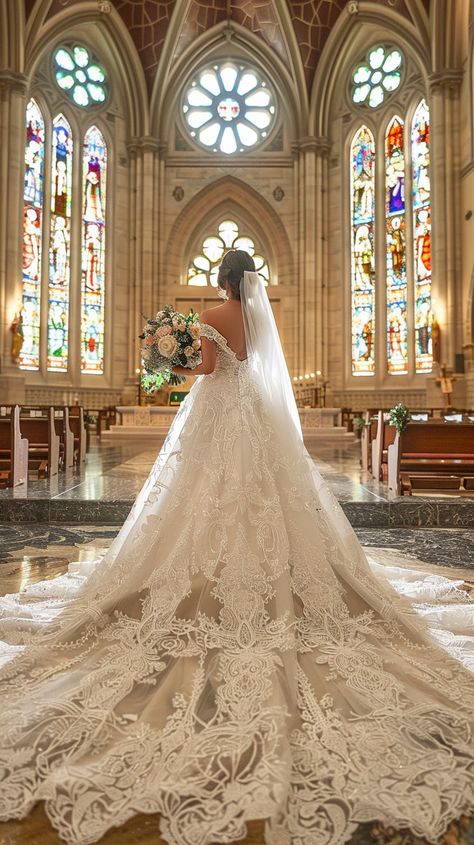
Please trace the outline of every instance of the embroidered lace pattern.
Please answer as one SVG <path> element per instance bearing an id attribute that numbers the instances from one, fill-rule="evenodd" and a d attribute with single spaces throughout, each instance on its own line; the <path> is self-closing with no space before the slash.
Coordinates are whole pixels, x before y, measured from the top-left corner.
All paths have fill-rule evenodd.
<path id="1" fill-rule="evenodd" d="M 88 845 L 138 812 L 160 813 L 162 837 L 171 845 L 209 845 L 242 839 L 248 819 L 266 819 L 266 845 L 338 845 L 348 840 L 359 823 L 374 819 L 410 830 L 435 842 L 450 820 L 473 807 L 472 676 L 466 667 L 473 631 L 467 596 L 444 579 L 405 578 L 398 572 L 391 586 L 380 565 L 372 569 L 341 510 L 324 485 L 302 445 L 298 459 L 285 446 L 285 434 L 273 427 L 246 361 L 239 361 L 217 330 L 204 325 L 203 333 L 217 344 L 217 366 L 211 375 L 199 378 L 180 409 L 163 448 L 123 528 L 105 555 L 86 571 L 77 565 L 66 575 L 0 601 L 2 706 L 0 712 L 0 819 L 25 816 L 37 800 L 44 800 L 49 819 L 69 845 Z M 466 629 L 445 626 L 457 611 L 466 622 Z"/>

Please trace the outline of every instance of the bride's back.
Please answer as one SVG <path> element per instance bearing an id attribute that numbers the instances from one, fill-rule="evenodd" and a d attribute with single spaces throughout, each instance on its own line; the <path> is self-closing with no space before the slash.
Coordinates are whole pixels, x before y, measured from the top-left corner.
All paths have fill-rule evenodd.
<path id="1" fill-rule="evenodd" d="M 231 299 L 221 305 L 215 307 L 202 312 L 201 317 L 202 321 L 214 327 L 226 340 L 229 347 L 239 359 L 244 359 L 247 355 L 245 339 L 245 333 L 243 321 L 241 304 L 239 300 Z"/>

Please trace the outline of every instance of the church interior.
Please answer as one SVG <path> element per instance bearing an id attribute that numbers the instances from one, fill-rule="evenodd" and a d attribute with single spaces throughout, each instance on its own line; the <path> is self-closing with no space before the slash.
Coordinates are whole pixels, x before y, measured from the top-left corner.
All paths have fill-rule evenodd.
<path id="1" fill-rule="evenodd" d="M 474 0 L 99 0 L 2 0 L 0 7 L 0 590 L 2 595 L 64 572 L 71 561 L 92 559 L 115 538 L 147 476 L 176 413 L 194 381 L 191 375 L 181 386 L 153 385 L 142 366 L 139 337 L 146 319 L 167 303 L 184 314 L 219 305 L 216 273 L 227 249 L 247 249 L 267 288 L 298 405 L 305 445 L 364 545 L 425 573 L 435 572 L 474 592 Z M 60 845 L 39 806 L 27 819 L 0 825 L 0 843 Z M 103 844 L 160 845 L 152 818 L 140 815 L 104 837 Z M 353 845 L 420 844 L 414 835 L 371 823 L 355 831 Z M 474 821 L 463 817 L 450 825 L 441 845 L 467 845 L 474 840 Z M 262 825 L 255 821 L 241 845 L 263 845 Z"/>

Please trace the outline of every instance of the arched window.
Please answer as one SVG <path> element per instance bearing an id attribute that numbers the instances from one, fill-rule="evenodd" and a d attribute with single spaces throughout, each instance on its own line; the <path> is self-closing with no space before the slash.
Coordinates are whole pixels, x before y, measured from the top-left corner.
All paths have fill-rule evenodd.
<path id="1" fill-rule="evenodd" d="M 351 253 L 352 331 L 352 375 L 367 376 L 384 371 L 391 376 L 430 372 L 432 367 L 431 322 L 431 258 L 430 243 L 431 221 L 429 161 L 429 107 L 423 98 L 415 110 L 411 125 L 411 141 L 406 139 L 406 120 L 398 114 L 393 115 L 384 127 L 382 151 L 374 141 L 374 134 L 363 124 L 353 136 L 350 148 Z M 374 337 L 376 314 L 382 315 L 385 307 L 386 360 L 378 360 Z M 374 199 L 378 194 L 378 178 L 384 181 L 385 205 L 378 206 Z M 406 174 L 410 174 L 412 194 L 408 202 L 405 193 Z M 407 260 L 407 244 L 413 239 L 414 262 Z M 375 243 L 378 249 L 384 244 L 385 254 L 376 253 Z M 383 171 L 375 173 L 376 160 Z M 381 353 L 382 345 L 376 348 Z"/>
<path id="2" fill-rule="evenodd" d="M 23 343 L 19 359 L 20 368 L 28 370 L 39 370 L 40 354 L 40 318 L 43 212 L 43 187 L 45 142 L 43 115 L 33 99 L 28 102 L 26 113 L 26 131 L 23 229 L 22 270 L 23 285 L 22 300 L 22 321 Z"/>
<path id="3" fill-rule="evenodd" d="M 431 372 L 432 366 L 431 315 L 431 218 L 430 177 L 429 173 L 430 159 L 429 143 L 430 139 L 430 120 L 429 111 L 426 101 L 422 100 L 418 106 L 413 117 L 411 138 L 412 154 L 413 202 L 415 305 L 415 350 L 416 372 Z"/>
<path id="4" fill-rule="evenodd" d="M 95 112 L 108 95 L 106 74 L 84 46 L 73 45 L 57 49 L 52 58 L 54 77 L 58 87 L 75 105 L 80 128 L 74 132 L 63 113 L 53 116 L 41 111 L 33 98 L 29 101 L 26 112 L 25 177 L 24 191 L 22 324 L 23 342 L 18 361 L 21 369 L 38 370 L 42 367 L 51 372 L 68 372 L 74 352 L 74 363 L 80 357 L 82 374 L 104 374 L 104 328 L 107 147 L 102 132 L 88 117 L 89 105 Z M 40 338 L 40 313 L 47 314 L 46 338 Z M 80 313 L 70 312 L 70 301 L 78 301 L 80 295 Z M 75 337 L 75 353 L 71 346 L 71 337 Z"/>
<path id="5" fill-rule="evenodd" d="M 66 371 L 68 367 L 70 260 L 73 140 L 71 129 L 66 119 L 61 114 L 53 121 L 51 177 L 51 211 L 49 257 L 47 370 Z"/>
<path id="6" fill-rule="evenodd" d="M 375 188 L 375 145 L 373 135 L 366 126 L 362 126 L 354 136 L 351 146 L 351 221 L 352 241 L 351 264 L 352 316 L 352 375 L 373 375 L 375 371 L 374 331 L 375 327 L 374 230 Z"/>
<path id="7" fill-rule="evenodd" d="M 203 240 L 200 249 L 191 261 L 188 267 L 187 282 L 190 285 L 204 286 L 208 285 L 217 286 L 218 269 L 224 254 L 228 249 L 243 249 L 253 256 L 256 269 L 267 285 L 269 281 L 269 271 L 266 259 L 257 248 L 254 238 L 240 233 L 238 224 L 234 220 L 224 219 L 218 224 L 217 232 L 210 234 Z"/>
<path id="8" fill-rule="evenodd" d="M 81 296 L 82 338 L 81 369 L 83 373 L 103 373 L 104 359 L 104 305 L 105 283 L 105 218 L 107 154 L 106 145 L 102 135 L 98 128 L 94 126 L 87 131 L 84 142 L 83 165 L 82 268 Z"/>
<path id="9" fill-rule="evenodd" d="M 405 166 L 404 121 L 396 115 L 390 122 L 385 135 L 385 205 L 386 227 L 386 282 L 387 304 L 387 369 L 390 374 L 406 374 L 408 370 L 408 325 L 407 321 L 408 299 L 406 254 Z"/>

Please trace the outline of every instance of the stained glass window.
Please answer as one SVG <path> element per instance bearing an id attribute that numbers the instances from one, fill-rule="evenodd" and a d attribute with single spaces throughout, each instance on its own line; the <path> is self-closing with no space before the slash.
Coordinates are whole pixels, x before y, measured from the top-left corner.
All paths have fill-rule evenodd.
<path id="1" fill-rule="evenodd" d="M 22 320 L 23 342 L 19 358 L 19 364 L 22 369 L 35 370 L 39 368 L 40 351 L 39 347 L 40 333 L 41 272 L 42 242 L 43 192 L 44 149 L 45 145 L 43 116 L 35 101 L 31 99 L 28 104 L 26 112 L 26 132 L 23 229 L 22 268 L 23 285 L 22 300 Z"/>
<path id="2" fill-rule="evenodd" d="M 49 256 L 48 315 L 47 370 L 66 371 L 68 366 L 68 322 L 70 271 L 70 245 L 72 166 L 73 145 L 71 127 L 61 114 L 53 121 L 51 176 L 51 214 Z"/>
<path id="3" fill-rule="evenodd" d="M 253 257 L 256 269 L 267 286 L 269 279 L 269 271 L 267 263 L 264 257 L 257 249 L 254 239 L 245 234 L 241 235 L 238 224 L 234 220 L 224 219 L 218 225 L 217 233 L 207 236 L 202 243 L 200 252 L 194 256 L 188 268 L 187 283 L 191 285 L 205 286 L 209 285 L 217 287 L 218 270 L 224 253 L 229 249 L 244 249 Z"/>
<path id="4" fill-rule="evenodd" d="M 96 126 L 92 126 L 85 135 L 83 153 L 83 201 L 82 224 L 82 272 L 81 295 L 81 340 L 82 344 L 81 369 L 83 373 L 102 374 L 104 365 L 104 321 L 105 269 L 105 221 L 107 148 L 101 132 Z"/>
<path id="5" fill-rule="evenodd" d="M 373 135 L 366 126 L 362 126 L 354 136 L 351 147 L 351 223 L 352 241 L 351 264 L 352 318 L 352 373 L 356 376 L 370 376 L 374 374 L 375 368 L 374 330 L 375 326 L 374 245 L 374 225 L 375 147 Z"/>
<path id="6" fill-rule="evenodd" d="M 365 62 L 357 66 L 352 76 L 352 90 L 351 95 L 354 103 L 367 105 L 372 108 L 376 108 L 383 103 L 387 95 L 393 92 L 399 87 L 401 79 L 402 55 L 399 50 L 388 50 L 380 45 L 371 49 L 368 54 Z"/>
<path id="7" fill-rule="evenodd" d="M 432 371 L 431 306 L 431 206 L 430 183 L 430 114 L 426 101 L 422 100 L 418 106 L 413 117 L 411 137 L 412 160 L 414 249 L 415 309 L 415 356 L 416 372 L 420 373 Z"/>
<path id="8" fill-rule="evenodd" d="M 63 92 L 67 94 L 74 104 L 83 108 L 96 104 L 103 104 L 107 98 L 108 90 L 105 70 L 99 63 L 94 60 L 87 49 L 79 44 L 71 47 L 62 47 L 55 52 L 53 59 L 56 83 Z"/>
<path id="9" fill-rule="evenodd" d="M 404 123 L 400 117 L 394 117 L 388 127 L 385 137 L 385 206 L 386 228 L 386 281 L 387 303 L 387 366 L 389 374 L 406 374 L 408 370 L 407 284 L 406 248 L 405 166 Z"/>
<path id="10" fill-rule="evenodd" d="M 229 155 L 237 152 L 241 153 L 264 140 L 273 126 L 275 118 L 275 99 L 268 85 L 259 72 L 239 64 L 227 62 L 203 69 L 192 81 L 184 96 L 182 108 L 185 122 L 191 137 L 204 147 L 215 152 L 221 152 Z"/>

